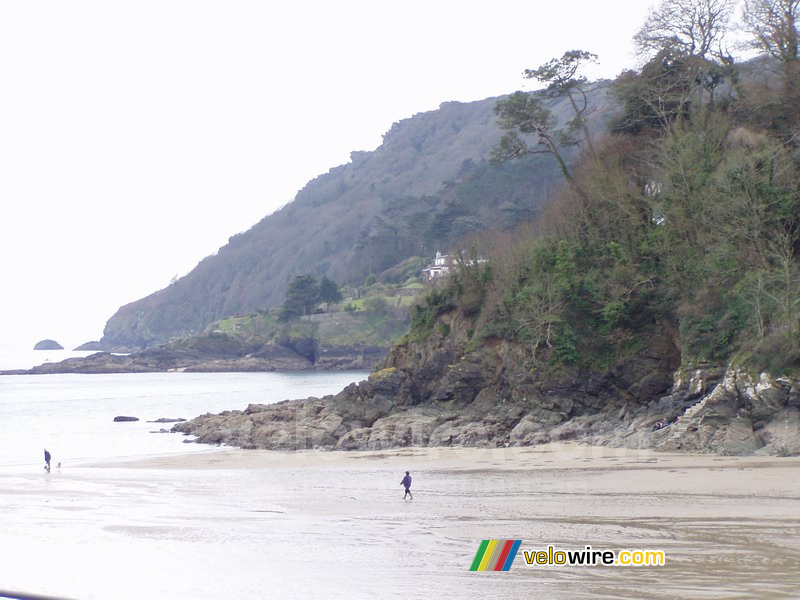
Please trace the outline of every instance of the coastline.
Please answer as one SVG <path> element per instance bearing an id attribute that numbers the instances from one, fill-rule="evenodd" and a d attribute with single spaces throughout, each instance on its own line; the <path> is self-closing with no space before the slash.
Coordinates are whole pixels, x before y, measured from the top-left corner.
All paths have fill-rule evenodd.
<path id="1" fill-rule="evenodd" d="M 570 598 L 595 597 L 613 592 L 614 597 L 677 598 L 702 590 L 705 598 L 782 596 L 800 587 L 800 576 L 795 567 L 800 551 L 800 520 L 796 514 L 800 496 L 800 457 L 742 456 L 679 453 L 588 445 L 577 442 L 561 442 L 528 447 L 474 448 L 463 447 L 341 451 L 281 451 L 222 448 L 216 453 L 157 457 L 129 463 L 129 467 L 142 473 L 182 474 L 199 478 L 266 479 L 278 487 L 291 480 L 294 494 L 282 495 L 277 510 L 336 521 L 343 552 L 360 552 L 360 543 L 339 526 L 363 527 L 361 519 L 391 525 L 398 517 L 415 519 L 407 542 L 433 566 L 419 574 L 438 592 L 473 589 L 481 596 Z M 523 551 L 545 549 L 549 543 L 562 548 L 656 549 L 666 552 L 667 566 L 636 569 L 536 566 L 526 564 Z M 466 571 L 480 539 L 519 538 L 523 540 L 509 577 L 503 581 Z M 400 477 L 408 469 L 414 478 L 414 501 L 401 501 Z M 363 563 L 383 572 L 385 558 L 366 556 Z M 403 563 L 397 551 L 390 552 L 391 560 Z"/>
<path id="2" fill-rule="evenodd" d="M 309 468 L 368 468 L 376 463 L 397 468 L 413 463 L 417 468 L 446 469 L 464 472 L 486 470 L 510 471 L 559 469 L 646 470 L 661 468 L 703 470 L 786 468 L 800 468 L 800 457 L 750 456 L 722 456 L 714 454 L 675 453 L 646 449 L 631 449 L 620 447 L 596 446 L 575 442 L 555 442 L 541 445 L 486 448 L 456 447 L 414 447 L 380 450 L 306 450 L 288 451 L 223 447 L 214 452 L 166 455 L 113 463 L 96 463 L 93 467 L 123 467 L 145 469 L 171 469 L 194 470 L 234 469 Z"/>
<path id="3" fill-rule="evenodd" d="M 279 451 L 220 448 L 207 452 L 99 462 L 51 474 L 3 475 L 8 509 L 0 517 L 8 554 L 8 588 L 78 598 L 169 598 L 203 594 L 209 597 L 318 596 L 358 598 L 419 598 L 469 593 L 477 597 L 589 598 L 600 597 L 676 598 L 702 594 L 704 598 L 791 596 L 800 585 L 796 563 L 800 553 L 800 457 L 696 455 L 593 446 L 570 442 L 528 447 L 492 448 L 412 448 L 384 451 Z M 540 566 L 526 564 L 524 551 L 545 550 L 548 544 L 565 549 L 653 549 L 665 552 L 667 564 L 658 567 Z M 508 573 L 475 573 L 468 570 L 482 539 L 522 539 L 518 556 Z M 405 470 L 412 471 L 414 501 L 403 500 L 400 480 Z M 36 567 L 43 560 L 53 565 L 45 583 Z M 130 586 L 120 590 L 117 575 L 122 563 Z M 57 553 L 66 544 L 75 549 L 67 555 Z M 408 581 L 425 583 L 408 589 Z"/>

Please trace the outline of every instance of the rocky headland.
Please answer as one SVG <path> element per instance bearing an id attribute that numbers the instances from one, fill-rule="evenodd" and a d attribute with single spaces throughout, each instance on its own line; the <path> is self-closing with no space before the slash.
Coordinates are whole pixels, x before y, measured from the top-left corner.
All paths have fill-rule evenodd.
<path id="1" fill-rule="evenodd" d="M 44 363 L 31 369 L 0 371 L 0 374 L 48 374 L 71 373 L 93 374 L 114 373 L 172 372 L 250 372 L 316 370 L 369 370 L 379 364 L 386 354 L 387 348 L 365 344 L 349 345 L 323 345 L 312 339 L 302 346 L 293 340 L 286 344 L 270 343 L 258 338 L 244 339 L 223 334 L 214 334 L 185 339 L 130 353 L 99 352 L 85 357 L 77 357 L 58 362 Z"/>
<path id="2" fill-rule="evenodd" d="M 421 343 L 398 345 L 368 380 L 354 384 L 333 396 L 287 401 L 202 416 L 175 426 L 172 431 L 197 436 L 196 442 L 281 450 L 320 448 L 334 450 L 373 450 L 412 446 L 526 446 L 567 439 L 597 445 L 739 455 L 751 454 L 800 455 L 800 382 L 793 379 L 751 375 L 735 368 L 703 366 L 693 369 L 680 368 L 680 351 L 668 328 L 653 336 L 646 349 L 602 372 L 535 368 L 525 347 L 507 342 L 488 342 L 477 350 L 469 351 L 463 325 L 453 314 L 443 317 L 449 332 Z"/>
<path id="3" fill-rule="evenodd" d="M 109 349 L 102 342 L 98 341 L 89 341 L 74 348 L 73 351 L 90 351 L 95 352 L 102 351 L 106 351 Z"/>

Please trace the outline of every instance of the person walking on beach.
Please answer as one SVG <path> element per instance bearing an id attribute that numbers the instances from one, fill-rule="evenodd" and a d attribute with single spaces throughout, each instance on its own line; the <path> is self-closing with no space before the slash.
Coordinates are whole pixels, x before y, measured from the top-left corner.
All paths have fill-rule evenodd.
<path id="1" fill-rule="evenodd" d="M 401 483 L 405 488 L 405 493 L 402 499 L 405 499 L 408 495 L 413 501 L 413 496 L 411 493 L 410 489 L 412 481 L 412 477 L 410 475 L 409 471 L 406 471 Z"/>
<path id="2" fill-rule="evenodd" d="M 50 471 L 50 467 L 51 455 L 47 449 L 44 449 L 45 468 L 49 473 Z"/>

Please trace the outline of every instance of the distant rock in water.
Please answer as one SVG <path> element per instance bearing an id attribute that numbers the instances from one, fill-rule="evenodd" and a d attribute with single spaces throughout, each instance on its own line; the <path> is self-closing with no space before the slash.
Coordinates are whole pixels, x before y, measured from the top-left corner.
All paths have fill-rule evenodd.
<path id="1" fill-rule="evenodd" d="M 57 341 L 50 339 L 42 340 L 35 344 L 34 350 L 63 350 L 64 348 Z"/>
<path id="2" fill-rule="evenodd" d="M 107 348 L 99 341 L 91 341 L 83 344 L 73 349 L 73 351 L 103 351 Z"/>
<path id="3" fill-rule="evenodd" d="M 136 417 L 128 416 L 117 416 L 113 419 L 115 423 L 116 422 L 133 422 L 138 421 L 140 420 Z"/>

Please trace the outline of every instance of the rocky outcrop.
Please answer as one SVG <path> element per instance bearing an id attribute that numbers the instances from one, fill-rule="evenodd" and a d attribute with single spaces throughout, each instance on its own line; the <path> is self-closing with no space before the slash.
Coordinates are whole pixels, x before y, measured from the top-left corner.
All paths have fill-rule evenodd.
<path id="1" fill-rule="evenodd" d="M 64 348 L 57 341 L 50 339 L 45 339 L 36 343 L 33 350 L 63 350 Z"/>
<path id="2" fill-rule="evenodd" d="M 180 372 L 239 372 L 307 370 L 313 366 L 306 360 L 293 353 L 278 349 L 274 352 L 258 357 L 253 356 L 235 357 L 194 355 L 186 352 L 156 348 L 128 355 L 122 355 L 102 352 L 85 357 L 72 358 L 56 363 L 46 363 L 24 371 L 6 371 L 1 374 L 38 374 L 71 373 L 98 374 L 107 373 Z"/>
<path id="3" fill-rule="evenodd" d="M 91 341 L 80 345 L 72 351 L 88 351 L 93 352 L 104 351 L 109 350 L 104 344 L 99 341 Z"/>
<path id="4" fill-rule="evenodd" d="M 559 385 L 545 387 L 529 383 L 512 389 L 508 397 L 493 385 L 484 386 L 469 400 L 463 395 L 476 375 L 467 369 L 460 370 L 464 380 L 450 370 L 438 398 L 416 403 L 413 396 L 414 382 L 406 372 L 391 368 L 373 373 L 369 380 L 349 387 L 335 396 L 281 402 L 273 405 L 252 405 L 243 410 L 203 416 L 174 426 L 173 431 L 197 436 L 197 442 L 282 450 L 319 448 L 342 450 L 375 450 L 411 446 L 524 446 L 564 440 L 574 440 L 596 445 L 739 455 L 755 454 L 800 455 L 800 383 L 786 379 L 774 380 L 766 376 L 753 383 L 745 373 L 732 369 L 719 381 L 719 370 L 697 371 L 687 382 L 677 378 L 671 393 L 643 405 L 625 400 L 623 394 L 615 398 L 610 387 L 595 396 L 587 395 L 587 382 L 579 377 L 564 377 Z M 686 429 L 677 418 L 698 403 L 706 403 Z M 665 420 L 671 425 L 655 430 L 654 424 Z M 699 381 L 706 380 L 706 389 Z"/>
<path id="5" fill-rule="evenodd" d="M 676 449 L 697 452 L 710 452 L 726 455 L 761 454 L 784 455 L 800 455 L 800 421 L 798 417 L 800 406 L 800 381 L 788 378 L 775 378 L 763 372 L 758 378 L 734 368 L 728 370 L 720 383 L 700 400 L 695 411 L 688 417 L 682 416 L 672 436 L 657 446 L 664 449 Z"/>
<path id="6" fill-rule="evenodd" d="M 388 347 L 360 344 L 335 346 L 319 344 L 317 348 L 314 365 L 315 370 L 369 370 L 381 364 L 385 358 L 388 351 Z"/>
<path id="7" fill-rule="evenodd" d="M 85 357 L 70 358 L 60 362 L 45 363 L 28 370 L 0 371 L 0 374 L 39 374 L 72 373 L 96 374 L 105 373 L 177 372 L 251 372 L 317 370 L 370 370 L 385 357 L 386 349 L 376 346 L 344 346 L 319 347 L 318 356 L 309 358 L 286 345 L 266 343 L 262 340 L 242 340 L 228 335 L 213 335 L 189 339 L 129 354 L 120 354 L 101 352 Z"/>
<path id="8" fill-rule="evenodd" d="M 449 336 L 394 348 L 380 369 L 359 385 L 353 384 L 335 396 L 287 401 L 272 405 L 252 405 L 243 410 L 203 416 L 174 426 L 173 431 L 197 436 L 197 442 L 283 450 L 318 448 L 335 450 L 378 449 L 412 446 L 523 446 L 562 440 L 575 440 L 597 445 L 727 454 L 800 454 L 800 382 L 763 375 L 755 380 L 741 370 L 706 367 L 689 371 L 679 370 L 680 353 L 667 328 L 652 336 L 649 345 L 639 353 L 602 372 L 533 368 L 524 348 L 507 342 L 491 342 L 475 352 L 462 352 L 466 345 L 461 324 L 452 316 L 446 319 Z"/>

